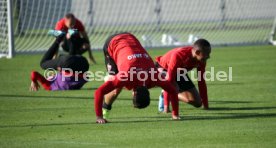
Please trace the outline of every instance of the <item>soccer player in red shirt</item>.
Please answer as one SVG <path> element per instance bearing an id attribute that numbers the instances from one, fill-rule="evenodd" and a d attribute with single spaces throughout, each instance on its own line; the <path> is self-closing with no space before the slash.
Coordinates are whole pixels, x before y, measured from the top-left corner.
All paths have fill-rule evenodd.
<path id="1" fill-rule="evenodd" d="M 96 116 L 96 122 L 101 124 L 107 122 L 103 115 L 103 109 L 111 110 L 111 107 L 113 102 L 121 91 L 123 87 L 127 88 L 129 90 L 133 90 L 133 103 L 134 107 L 139 109 L 147 107 L 150 103 L 150 95 L 148 89 L 157 86 L 161 87 L 165 90 L 169 92 L 166 97 L 170 97 L 172 104 L 172 118 L 175 120 L 179 119 L 178 112 L 178 104 L 177 91 L 175 87 L 168 81 L 165 78 L 161 80 L 158 76 L 159 74 L 161 76 L 155 66 L 153 61 L 146 51 L 135 36 L 129 33 L 122 33 L 116 34 L 108 38 L 104 46 L 104 51 L 106 67 L 108 72 L 110 76 L 108 80 L 95 91 L 94 97 L 94 101 Z"/>
<path id="2" fill-rule="evenodd" d="M 180 100 L 190 104 L 196 107 L 201 107 L 203 103 L 204 109 L 208 109 L 208 101 L 207 88 L 204 76 L 206 64 L 207 59 L 209 59 L 211 51 L 211 45 L 207 40 L 203 39 L 198 39 L 193 46 L 189 46 L 176 48 L 171 50 L 164 55 L 156 58 L 156 65 L 159 71 L 167 71 L 167 79 L 177 87 L 179 91 L 178 98 Z M 185 74 L 185 77 L 177 76 L 177 71 L 181 72 L 181 67 L 183 73 L 185 68 L 186 72 L 192 70 L 193 68 L 197 68 L 198 74 L 198 83 L 200 95 L 198 92 L 193 83 L 189 78 L 188 74 Z M 169 112 L 169 102 L 168 98 L 164 98 L 164 108 L 161 106 L 159 106 L 159 111 Z M 159 101 L 161 101 L 162 97 L 161 96 Z M 161 103 L 159 102 L 159 104 L 163 104 Z"/>
<path id="3" fill-rule="evenodd" d="M 90 62 L 96 63 L 96 62 L 92 54 L 91 49 L 90 42 L 84 26 L 80 20 L 75 17 L 72 13 L 69 13 L 65 15 L 65 17 L 60 20 L 56 23 L 55 30 L 61 31 L 67 33 L 69 29 L 76 29 L 77 31 L 77 33 L 71 36 L 72 35 L 68 34 L 67 35 L 64 41 L 61 46 L 62 46 L 65 51 L 70 52 L 69 49 L 68 41 L 69 39 L 76 40 L 75 42 L 74 49 L 75 49 L 74 54 L 82 54 L 87 51 L 88 51 L 89 55 L 89 62 L 92 63 Z"/>

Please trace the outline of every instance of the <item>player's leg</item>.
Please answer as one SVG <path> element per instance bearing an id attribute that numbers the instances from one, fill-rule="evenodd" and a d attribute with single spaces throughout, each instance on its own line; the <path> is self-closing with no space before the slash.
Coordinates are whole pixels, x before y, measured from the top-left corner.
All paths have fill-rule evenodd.
<path id="1" fill-rule="evenodd" d="M 170 102 L 169 103 L 169 98 L 165 99 L 164 98 L 164 90 L 161 90 L 161 94 L 159 95 L 158 110 L 159 112 L 163 112 L 166 113 L 170 112 L 169 106 Z M 160 66 L 156 61 L 155 63 L 155 67 L 157 68 L 158 72 L 162 74 L 163 77 L 166 77 L 166 70 Z"/>
<path id="2" fill-rule="evenodd" d="M 117 74 L 118 73 L 118 69 L 116 64 L 114 60 L 111 57 L 108 52 L 108 48 L 109 44 L 113 37 L 114 37 L 120 34 L 124 34 L 122 33 L 117 33 L 119 34 L 110 35 L 112 36 L 108 37 L 103 47 L 103 50 L 105 58 L 105 63 L 107 71 L 109 74 L 108 78 L 106 78 L 106 80 L 107 82 L 109 78 Z M 106 95 L 105 96 L 106 104 L 110 105 L 114 102 L 121 91 L 123 89 L 119 88 L 121 89 L 116 89 L 108 94 Z"/>
<path id="3" fill-rule="evenodd" d="M 66 38 L 64 40 L 62 45 L 61 45 L 64 50 L 64 51 L 69 52 L 70 55 L 80 55 L 87 51 L 89 44 L 89 41 L 84 38 L 81 38 L 78 33 L 78 30 L 74 29 L 69 29 L 67 35 L 66 33 Z M 87 45 L 88 45 L 88 46 L 84 46 Z"/>
<path id="4" fill-rule="evenodd" d="M 103 47 L 103 50 L 105 59 L 105 63 L 107 71 L 109 74 L 110 75 L 116 75 L 118 73 L 118 69 L 116 64 L 114 60 L 113 60 L 109 54 L 108 49 L 109 44 L 113 37 L 114 37 L 118 34 L 114 35 L 113 35 L 108 38 L 105 43 Z"/>
<path id="5" fill-rule="evenodd" d="M 116 100 L 122 89 L 123 88 L 117 88 L 119 89 L 114 89 L 113 91 L 109 93 L 104 96 L 104 101 L 102 107 L 103 111 L 103 115 L 104 119 L 107 119 L 108 117 L 108 112 L 112 109 L 112 105 L 115 100 Z"/>
<path id="6" fill-rule="evenodd" d="M 191 88 L 193 89 L 190 89 L 186 91 L 179 93 L 178 96 L 179 100 L 180 100 L 189 104 L 193 105 L 195 107 L 201 107 L 201 103 L 202 104 L 200 96 L 196 88 Z"/>
<path id="7" fill-rule="evenodd" d="M 65 39 L 61 42 L 61 46 L 63 50 L 64 51 L 69 53 L 69 49 L 68 40 L 67 38 L 63 38 Z"/>
<path id="8" fill-rule="evenodd" d="M 104 104 L 106 104 L 108 106 L 109 106 L 109 104 L 111 109 L 111 104 L 113 104 L 113 103 L 116 99 L 117 97 L 120 93 L 122 89 L 123 88 L 117 88 L 119 89 L 115 89 L 111 92 L 107 94 L 106 94 L 104 98 L 105 98 L 104 101 L 105 99 Z"/>
<path id="9" fill-rule="evenodd" d="M 55 36 L 53 37 L 65 36 L 66 34 L 67 33 L 59 30 L 49 30 L 48 33 L 48 35 Z M 53 57 L 53 59 L 57 58 L 58 56 L 58 49 Z M 63 43 L 65 42 L 62 42 L 59 44 L 63 46 L 64 44 Z"/>
<path id="10" fill-rule="evenodd" d="M 56 54 L 58 50 L 59 46 L 59 45 L 63 39 L 64 37 L 65 36 L 60 36 L 58 37 L 57 37 L 55 41 L 50 47 L 44 55 L 42 59 L 41 60 L 40 65 L 42 69 L 46 69 L 51 68 L 57 69 L 58 65 L 59 58 L 58 60 L 58 58 L 54 59 L 53 58 Z"/>
<path id="11" fill-rule="evenodd" d="M 78 52 L 76 51 L 79 50 L 81 46 L 82 45 L 78 44 L 78 38 L 81 38 L 77 35 L 78 33 L 79 32 L 75 29 L 69 29 L 67 34 L 66 35 L 66 36 L 62 42 L 61 41 L 61 46 L 66 53 L 67 51 L 70 55 L 74 55 Z"/>
<path id="12" fill-rule="evenodd" d="M 111 57 L 108 52 L 108 47 L 111 40 L 114 36 L 110 36 L 106 41 L 104 45 L 103 50 L 105 58 L 105 63 L 107 71 L 109 74 L 105 80 L 106 81 L 110 80 L 108 79 L 110 78 L 118 73 L 118 71 L 117 66 L 115 62 Z M 112 105 L 121 91 L 123 89 L 116 89 L 114 90 L 108 94 L 106 94 L 104 100 L 102 108 L 103 108 L 103 115 L 105 119 L 107 118 L 108 114 L 108 112 L 112 109 Z"/>
<path id="13" fill-rule="evenodd" d="M 195 107 L 201 107 L 202 104 L 200 95 L 199 94 L 193 83 L 187 74 L 186 73 L 186 78 L 182 77 L 181 77 L 179 81 L 177 81 L 177 84 L 179 88 L 179 92 L 178 96 L 179 100 L 185 102 L 194 106 Z"/>

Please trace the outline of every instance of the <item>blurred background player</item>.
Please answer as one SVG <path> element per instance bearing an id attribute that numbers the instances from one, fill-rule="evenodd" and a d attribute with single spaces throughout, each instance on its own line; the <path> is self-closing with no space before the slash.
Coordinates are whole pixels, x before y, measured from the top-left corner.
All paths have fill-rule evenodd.
<path id="1" fill-rule="evenodd" d="M 104 50 L 105 62 L 108 73 L 110 74 L 105 83 L 98 88 L 95 92 L 94 97 L 95 112 L 97 117 L 96 122 L 99 123 L 106 123 L 106 116 L 103 116 L 103 112 L 105 114 L 112 109 L 112 104 L 117 97 L 121 91 L 123 87 L 127 88 L 129 90 L 133 90 L 133 104 L 135 108 L 141 109 L 147 107 L 150 103 L 150 95 L 148 89 L 157 86 L 161 87 L 169 92 L 168 96 L 164 96 L 171 98 L 173 110 L 172 114 L 172 118 L 176 120 L 179 119 L 178 112 L 178 107 L 177 92 L 175 87 L 169 82 L 163 79 L 165 81 L 158 81 L 158 72 L 154 65 L 153 61 L 146 51 L 141 45 L 135 36 L 129 33 L 119 33 L 121 34 L 116 34 L 109 37 L 106 42 L 103 49 Z M 148 76 L 150 69 L 155 70 L 155 74 L 154 77 L 157 81 L 154 81 L 149 77 L 145 79 L 144 75 L 140 81 L 137 74 L 134 71 L 133 76 L 130 68 L 135 68 L 136 72 L 141 72 L 145 72 Z"/>
<path id="2" fill-rule="evenodd" d="M 177 87 L 179 91 L 178 97 L 180 101 L 182 101 L 192 105 L 195 107 L 201 107 L 203 103 L 204 109 L 208 109 L 208 101 L 207 88 L 204 76 L 206 64 L 207 59 L 209 59 L 211 51 L 211 45 L 207 40 L 203 39 L 198 39 L 193 46 L 189 46 L 176 48 L 171 50 L 164 55 L 156 58 L 156 65 L 159 71 L 163 71 L 167 72 L 167 79 Z M 190 72 L 193 68 L 197 68 L 198 76 L 201 79 L 198 79 L 198 84 L 200 95 L 198 92 L 193 83 L 187 74 L 183 77 L 177 80 L 177 68 L 183 68 Z M 164 93 L 162 92 L 159 98 L 159 112 L 169 112 L 169 101 L 167 98 L 163 98 Z"/>
<path id="3" fill-rule="evenodd" d="M 69 13 L 65 15 L 65 17 L 60 20 L 56 23 L 55 30 L 52 30 L 48 33 L 55 36 L 61 35 L 59 34 L 61 33 L 65 33 L 67 34 L 62 43 L 61 44 L 61 45 L 64 50 L 65 51 L 70 53 L 68 54 L 80 55 L 87 51 L 88 51 L 89 59 L 90 64 L 92 61 L 95 65 L 96 63 L 96 62 L 92 54 L 90 42 L 84 26 L 82 22 L 78 19 L 71 13 Z M 74 40 L 74 51 L 69 51 L 70 47 L 69 49 L 68 41 L 69 39 Z"/>
<path id="4" fill-rule="evenodd" d="M 89 65 L 87 59 L 80 55 L 62 55 L 57 58 L 53 59 L 53 58 L 58 50 L 60 44 L 64 38 L 65 34 L 62 35 L 58 36 L 55 41 L 44 55 L 40 63 L 41 68 L 45 70 L 50 68 L 58 71 L 57 74 L 51 77 L 55 79 L 47 79 L 42 76 L 42 75 L 35 71 L 32 71 L 31 76 L 31 80 L 32 80 L 30 88 L 30 91 L 36 91 L 40 88 L 38 82 L 40 82 L 44 89 L 47 90 L 51 91 L 56 90 L 70 90 L 79 89 L 87 82 L 83 74 L 84 73 L 89 70 Z M 69 44 L 69 48 L 73 48 L 72 43 Z M 68 70 L 71 69 L 72 71 Z M 74 73 L 77 72 L 79 73 Z"/>

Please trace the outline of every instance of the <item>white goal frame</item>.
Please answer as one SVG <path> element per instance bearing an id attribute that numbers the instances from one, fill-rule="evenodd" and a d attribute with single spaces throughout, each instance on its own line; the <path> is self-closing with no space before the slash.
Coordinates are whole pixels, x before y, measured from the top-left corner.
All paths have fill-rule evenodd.
<path id="1" fill-rule="evenodd" d="M 275 38 L 276 32 L 276 15 L 274 21 L 272 28 L 270 36 L 269 41 L 272 45 L 276 46 L 276 38 L 275 40 L 276 36 Z"/>
<path id="2" fill-rule="evenodd" d="M 0 53 L 0 58 L 5 57 L 9 59 L 14 57 L 15 56 L 14 47 L 14 42 L 13 25 L 13 16 L 12 7 L 13 9 L 12 4 L 12 0 L 8 0 L 6 1 L 7 3 L 7 22 L 8 30 L 6 36 L 7 34 L 8 42 L 8 49 L 6 49 L 7 51 L 7 53 Z"/>

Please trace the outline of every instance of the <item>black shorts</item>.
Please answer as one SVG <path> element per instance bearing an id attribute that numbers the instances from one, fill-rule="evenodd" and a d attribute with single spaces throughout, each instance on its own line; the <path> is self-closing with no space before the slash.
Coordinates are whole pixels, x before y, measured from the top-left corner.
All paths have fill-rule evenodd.
<path id="1" fill-rule="evenodd" d="M 103 45 L 103 50 L 105 58 L 105 63 L 107 71 L 110 75 L 116 75 L 118 73 L 118 69 L 116 64 L 114 60 L 109 54 L 108 52 L 108 48 L 109 44 L 112 39 L 113 38 L 118 35 L 128 33 L 126 32 L 122 32 L 124 33 L 120 33 L 114 34 L 108 37 L 106 41 L 105 42 L 104 47 Z"/>
<path id="2" fill-rule="evenodd" d="M 88 44 L 89 44 L 89 40 L 88 42 L 87 39 L 79 37 L 75 37 L 74 39 L 74 43 L 73 47 L 75 51 L 75 52 L 77 55 L 81 55 L 87 51 L 87 50 L 91 50 L 89 49 L 84 49 L 82 48 L 83 44 L 87 43 Z M 69 52 L 69 50 L 70 50 L 68 41 L 65 37 L 64 41 L 65 42 L 61 45 L 63 49 L 65 52 Z"/>
<path id="3" fill-rule="evenodd" d="M 183 92 L 188 90 L 194 88 L 195 86 L 189 77 L 187 73 L 185 76 L 186 77 L 180 77 L 180 78 L 178 81 L 176 76 L 176 80 L 175 80 L 178 86 L 179 92 Z M 155 64 L 156 68 L 162 68 L 156 61 Z M 163 68 L 163 72 L 164 70 L 166 73 L 166 69 Z"/>

